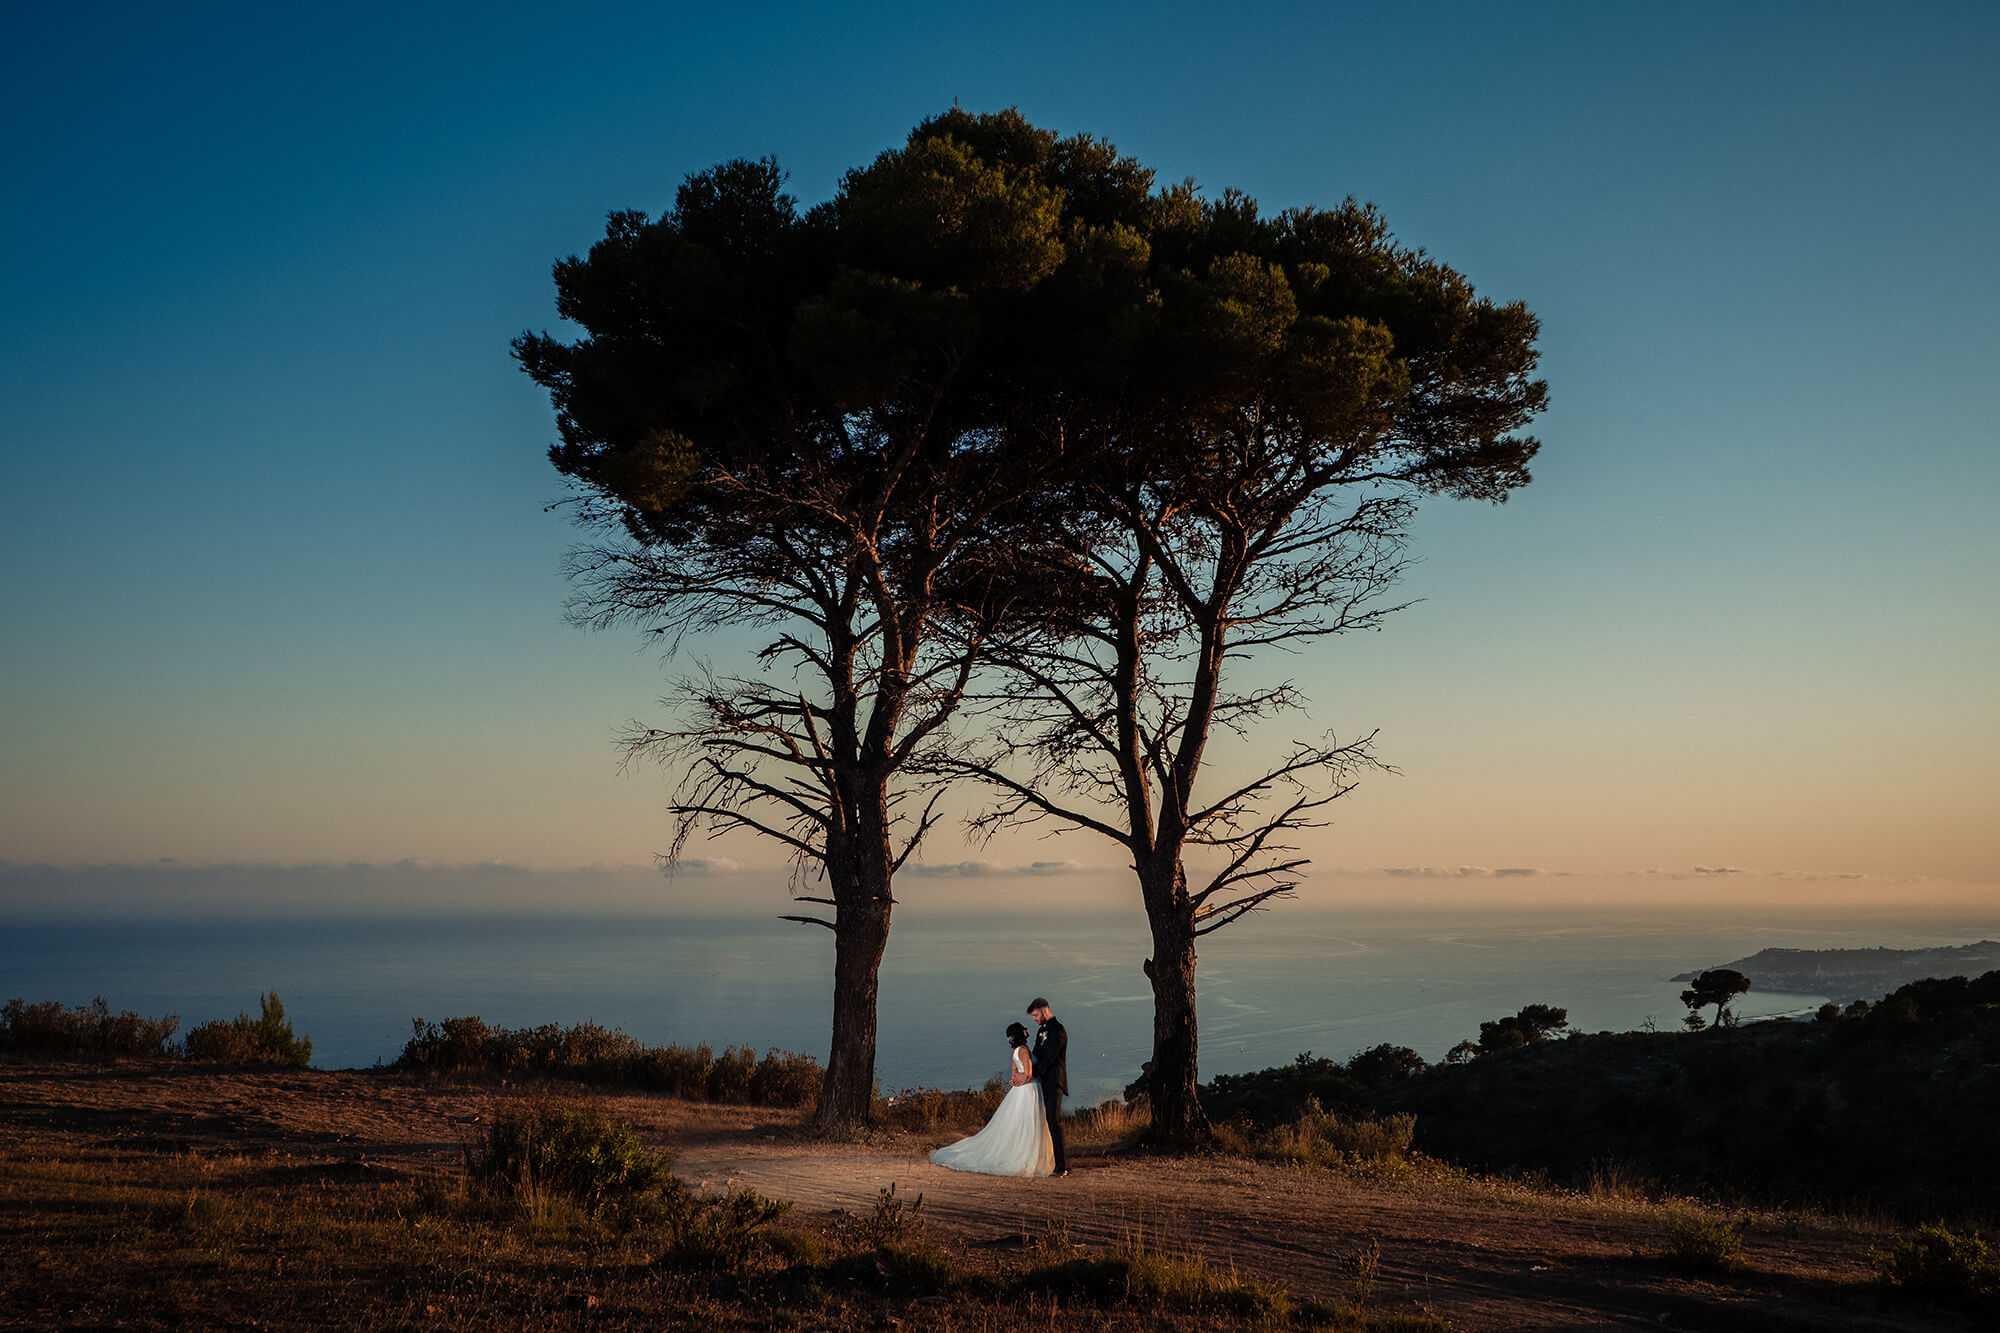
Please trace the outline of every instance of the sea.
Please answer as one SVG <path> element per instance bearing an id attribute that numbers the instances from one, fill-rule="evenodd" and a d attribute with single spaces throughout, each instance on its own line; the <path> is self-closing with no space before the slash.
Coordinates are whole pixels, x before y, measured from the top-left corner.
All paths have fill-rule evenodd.
<path id="1" fill-rule="evenodd" d="M 277 991 L 296 1032 L 311 1038 L 317 1068 L 358 1068 L 393 1063 L 418 1022 L 471 1015 L 506 1028 L 594 1021 L 648 1043 L 775 1048 L 826 1056 L 833 948 L 827 930 L 760 917 L 469 913 L 463 915 L 112 920 L 102 916 L 0 922 L 0 997 L 83 1005 L 102 995 L 114 1010 L 180 1015 L 182 1026 L 257 1010 L 261 993 Z M 2000 913 L 1950 916 L 1639 912 L 1278 909 L 1252 916 L 1201 941 L 1197 976 L 1202 1077 L 1271 1067 L 1307 1053 L 1339 1059 L 1386 1041 L 1437 1059 L 1486 1021 L 1536 1002 L 1565 1007 L 1572 1027 L 1589 1032 L 1678 1028 L 1686 1013 L 1674 974 L 1724 964 L 1766 948 L 1921 948 L 2000 936 Z M 895 921 L 880 976 L 878 1074 L 883 1089 L 977 1087 L 1003 1068 L 1006 1028 L 1035 996 L 1046 996 L 1069 1031 L 1072 1104 L 1116 1096 L 1150 1055 L 1151 992 L 1140 966 L 1150 950 L 1142 916 L 1042 911 L 1004 915 L 904 912 Z M 1825 997 L 1751 990 L 1737 1005 L 1744 1020 L 1809 1015 Z"/>

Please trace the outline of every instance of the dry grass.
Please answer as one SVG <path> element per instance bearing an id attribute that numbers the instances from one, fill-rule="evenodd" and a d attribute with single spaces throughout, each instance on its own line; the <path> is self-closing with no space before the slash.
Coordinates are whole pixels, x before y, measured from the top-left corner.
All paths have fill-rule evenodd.
<path id="1" fill-rule="evenodd" d="M 1192 1262 L 1131 1247 L 1094 1268 L 1092 1282 L 1030 1280 L 1035 1268 L 979 1270 L 926 1239 L 919 1204 L 886 1196 L 871 1227 L 797 1226 L 751 1251 L 697 1254 L 678 1233 L 600 1217 L 594 1209 L 543 1190 L 532 1198 L 485 1189 L 461 1170 L 405 1170 L 348 1159 L 268 1153 L 136 1152 L 108 1148 L 59 1157 L 0 1155 L 0 1249 L 11 1256 L 0 1296 L 0 1326 L 241 1327 L 249 1319 L 263 1329 L 370 1328 L 707 1329 L 874 1328 L 1019 1330 L 1249 1327 L 1283 1299 Z M 1164 1307 L 1199 1295 L 1200 1314 Z"/>
<path id="2" fill-rule="evenodd" d="M 1704 1205 L 1652 1201 L 1608 1171 L 1594 1193 L 1471 1174 L 1418 1156 L 1397 1165 L 1108 1152 L 1140 1126 L 1117 1103 L 1073 1116 L 1070 1142 L 1084 1147 L 1071 1180 L 998 1183 L 931 1168 L 922 1152 L 950 1133 L 887 1130 L 853 1145 L 806 1139 L 801 1112 L 572 1089 L 655 1151 L 670 1144 L 686 1191 L 722 1200 L 745 1190 L 798 1204 L 762 1228 L 769 1245 L 732 1246 L 720 1211 L 709 1240 L 673 1230 L 678 1213 L 611 1212 L 468 1186 L 462 1157 L 505 1113 L 554 1091 L 537 1079 L 526 1088 L 354 1072 L 199 1070 L 177 1063 L 158 1067 L 0 1068 L 0 1327 L 303 1327 L 843 1329 L 965 1329 L 1434 1328 L 1442 1317 L 1464 1333 L 1520 1327 L 1531 1313 L 1559 1310 L 1581 1327 L 1672 1309 L 1678 1325 L 1850 1329 L 1961 1327 L 1912 1304 L 1881 1315 L 1867 1252 L 1896 1233 L 1810 1213 L 1764 1214 L 1742 1241 L 1744 1269 L 1698 1270 L 1666 1258 L 1665 1217 Z M 878 1190 L 897 1179 L 905 1226 L 882 1222 Z"/>

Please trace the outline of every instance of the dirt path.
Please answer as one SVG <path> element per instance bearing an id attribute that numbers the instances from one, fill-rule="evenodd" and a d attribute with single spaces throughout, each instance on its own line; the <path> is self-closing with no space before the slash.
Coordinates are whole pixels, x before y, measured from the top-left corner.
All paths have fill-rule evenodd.
<path id="1" fill-rule="evenodd" d="M 1825 1219 L 1770 1220 L 1751 1229 L 1744 1244 L 1753 1271 L 1726 1277 L 1693 1276 L 1662 1259 L 1665 1213 L 1644 1202 L 1584 1199 L 1447 1176 L 1400 1181 L 1225 1158 L 1165 1159 L 1079 1149 L 1068 1179 L 1020 1180 L 965 1175 L 929 1164 L 927 1150 L 952 1136 L 881 1136 L 869 1143 L 829 1145 L 801 1139 L 795 1113 L 699 1105 L 646 1095 L 607 1095 L 569 1089 L 568 1094 L 602 1098 L 606 1110 L 674 1151 L 677 1172 L 705 1189 L 745 1188 L 792 1201 L 801 1222 L 872 1214 L 880 1189 L 894 1182 L 901 1198 L 922 1196 L 934 1239 L 980 1254 L 1020 1247 L 1056 1219 L 1078 1243 L 1099 1247 L 1138 1234 L 1153 1248 L 1193 1252 L 1301 1296 L 1352 1298 L 1351 1256 L 1375 1244 L 1381 1265 L 1370 1299 L 1384 1309 L 1419 1309 L 1448 1318 L 1456 1329 L 1885 1329 L 1970 1327 L 1958 1318 L 1882 1310 L 1861 1286 L 1870 1271 L 1866 1250 L 1883 1236 Z M 464 1142 L 501 1103 L 548 1089 L 426 1082 L 373 1071 L 218 1072 L 180 1067 L 0 1067 L 0 1155 L 58 1156 L 113 1152 L 262 1153 L 412 1172 L 455 1172 Z"/>

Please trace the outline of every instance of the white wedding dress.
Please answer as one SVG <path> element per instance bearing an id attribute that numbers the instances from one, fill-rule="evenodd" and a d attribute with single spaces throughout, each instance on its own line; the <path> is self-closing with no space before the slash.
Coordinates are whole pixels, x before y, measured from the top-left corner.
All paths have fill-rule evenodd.
<path id="1" fill-rule="evenodd" d="M 931 1152 L 931 1161 L 955 1170 L 1009 1176 L 1050 1176 L 1053 1172 L 1053 1149 L 1040 1085 L 1032 1080 L 1010 1088 L 987 1125 L 974 1135 Z M 1015 1048 L 1012 1055 L 1013 1067 L 1024 1074 L 1029 1068 L 1024 1048 Z"/>

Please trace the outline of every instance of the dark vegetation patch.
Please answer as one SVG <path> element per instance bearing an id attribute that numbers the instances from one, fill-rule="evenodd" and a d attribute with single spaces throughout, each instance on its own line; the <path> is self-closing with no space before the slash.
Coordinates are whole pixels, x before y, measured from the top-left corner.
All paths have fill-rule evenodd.
<path id="1" fill-rule="evenodd" d="M 30 1004 L 17 997 L 0 1008 L 0 1053 L 27 1059 L 108 1059 L 163 1058 L 170 1054 L 170 1042 L 180 1022 L 177 1014 L 153 1019 L 130 1011 L 113 1015 L 102 995 L 89 1006 L 68 1008 L 54 1001 Z"/>
<path id="2" fill-rule="evenodd" d="M 1933 1301 L 1953 1306 L 1984 1307 L 2000 1316 L 2000 1265 L 1992 1259 L 1987 1241 L 1976 1231 L 1957 1232 L 1940 1223 L 1928 1223 L 1900 1238 L 1889 1252 L 1871 1252 L 1882 1288 L 1899 1298 Z"/>
<path id="3" fill-rule="evenodd" d="M 183 1052 L 188 1060 L 237 1064 L 268 1063 L 304 1067 L 311 1061 L 311 1040 L 295 1035 L 276 992 L 260 996 L 260 1015 L 256 1020 L 241 1012 L 232 1020 L 221 1020 L 200 1024 L 187 1034 Z"/>
<path id="4" fill-rule="evenodd" d="M 0 1008 L 0 1055 L 26 1060 L 87 1060 L 178 1059 L 210 1063 L 304 1065 L 310 1063 L 311 1039 L 295 1035 L 277 993 L 259 995 L 260 1015 L 254 1019 L 241 1011 L 235 1018 L 197 1024 L 180 1043 L 171 1040 L 179 1025 L 178 1014 L 156 1019 L 128 1011 L 113 1015 L 101 995 L 91 1005 L 68 1008 L 55 1001 L 30 1004 L 17 997 Z"/>
<path id="5" fill-rule="evenodd" d="M 1255 1143 L 1323 1108 L 1360 1123 L 1415 1116 L 1412 1149 L 1469 1168 L 1587 1188 L 1610 1174 L 1624 1191 L 1653 1195 L 1694 1192 L 1782 1203 L 1889 1208 L 1911 1222 L 1938 1216 L 1990 1217 L 2000 1190 L 2000 976 L 1993 974 L 1911 983 L 1872 1005 L 1828 1006 L 1817 1021 L 1711 1025 L 1699 1032 L 1558 1035 L 1545 1021 L 1563 1012 L 1543 1005 L 1483 1026 L 1481 1043 L 1466 1043 L 1457 1060 L 1430 1067 L 1402 1048 L 1377 1048 L 1342 1063 L 1302 1054 L 1292 1065 L 1216 1079 L 1202 1090 L 1209 1113 Z"/>
<path id="6" fill-rule="evenodd" d="M 823 1069 L 814 1057 L 771 1049 L 761 1059 L 750 1046 L 726 1048 L 718 1054 L 709 1045 L 648 1047 L 622 1031 L 587 1022 L 568 1027 L 552 1024 L 516 1029 L 489 1026 L 477 1017 L 458 1017 L 435 1023 L 414 1019 L 414 1034 L 393 1066 L 400 1070 L 436 1074 L 490 1074 L 561 1079 L 585 1084 L 655 1091 L 690 1100 L 784 1107 L 812 1107 L 823 1084 Z"/>

